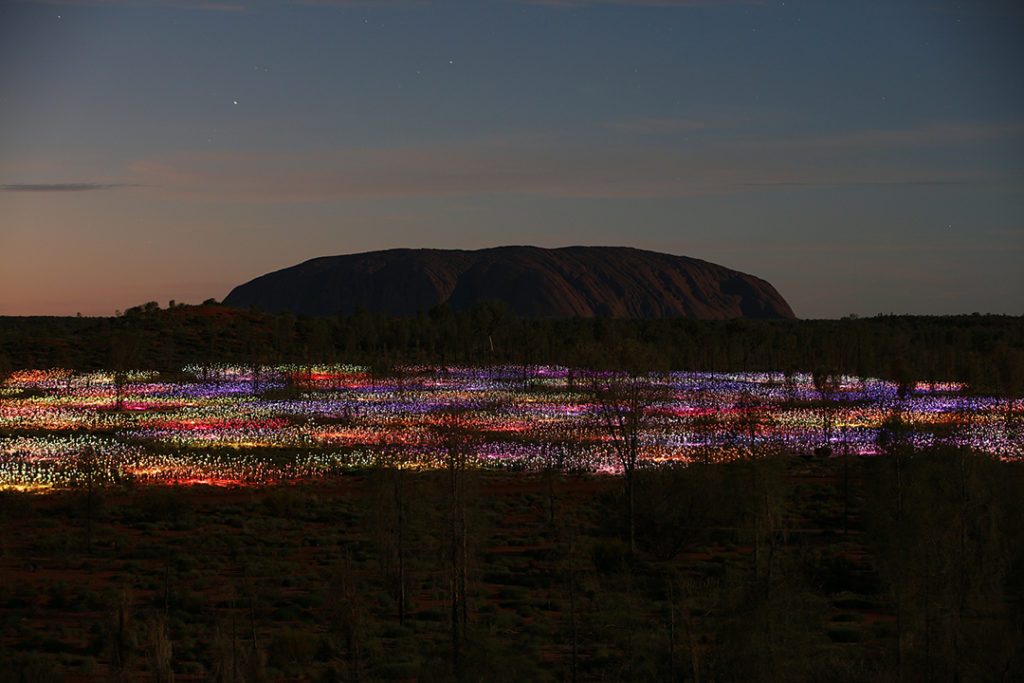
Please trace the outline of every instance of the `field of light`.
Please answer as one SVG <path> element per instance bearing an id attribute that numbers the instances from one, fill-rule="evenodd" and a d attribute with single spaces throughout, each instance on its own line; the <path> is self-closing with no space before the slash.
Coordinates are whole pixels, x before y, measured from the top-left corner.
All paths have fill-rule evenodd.
<path id="1" fill-rule="evenodd" d="M 549 466 L 576 471 L 621 470 L 607 416 L 624 412 L 598 390 L 626 380 L 621 376 L 560 367 L 407 367 L 377 378 L 365 368 L 346 366 L 253 368 L 188 367 L 174 382 L 146 372 L 77 374 L 64 370 L 15 372 L 0 388 L 0 489 L 39 490 L 81 485 L 85 482 L 190 483 L 253 485 L 339 475 L 347 467 L 371 464 L 381 458 L 410 467 L 440 467 L 455 449 L 479 466 L 534 470 Z M 677 373 L 642 377 L 642 417 L 638 420 L 640 464 L 728 459 L 772 452 L 820 453 L 872 455 L 886 444 L 886 420 L 898 415 L 905 427 L 899 434 L 916 448 L 940 443 L 963 446 L 1001 458 L 1022 458 L 1021 407 L 1001 399 L 971 396 L 958 384 L 919 384 L 901 395 L 896 385 L 879 380 L 841 377 L 823 394 L 808 375 Z"/>

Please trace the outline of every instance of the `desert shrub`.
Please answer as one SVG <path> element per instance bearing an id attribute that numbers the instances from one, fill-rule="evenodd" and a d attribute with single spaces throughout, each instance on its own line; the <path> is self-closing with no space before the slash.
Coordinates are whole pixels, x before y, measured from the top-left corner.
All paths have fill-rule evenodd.
<path id="1" fill-rule="evenodd" d="M 397 624 L 388 624 L 383 629 L 380 635 L 382 638 L 391 639 L 401 639 L 409 636 L 413 633 L 409 627 Z"/>
<path id="2" fill-rule="evenodd" d="M 421 663 L 415 660 L 406 661 L 384 660 L 372 669 L 371 673 L 373 680 L 416 680 L 420 679 Z"/>
<path id="3" fill-rule="evenodd" d="M 48 634 L 40 634 L 36 633 L 30 637 L 18 641 L 15 645 L 16 649 L 28 652 L 42 652 L 50 654 L 55 654 L 63 652 L 68 649 L 65 643 L 55 636 Z"/>
<path id="4" fill-rule="evenodd" d="M 319 592 L 311 592 L 309 593 L 300 593 L 292 596 L 292 599 L 295 604 L 304 608 L 317 608 L 322 606 L 325 602 L 324 595 Z"/>
<path id="5" fill-rule="evenodd" d="M 876 638 L 885 639 L 894 638 L 897 634 L 897 629 L 894 622 L 878 620 L 871 624 L 871 632 Z"/>
<path id="6" fill-rule="evenodd" d="M 503 604 L 508 603 L 512 605 L 527 602 L 530 597 L 530 592 L 525 588 L 514 586 L 507 586 L 499 591 L 496 598 Z"/>
<path id="7" fill-rule="evenodd" d="M 78 673 L 85 674 L 91 674 L 95 671 L 97 663 L 96 658 L 89 656 L 79 657 L 76 663 L 76 666 Z"/>
<path id="8" fill-rule="evenodd" d="M 595 540 L 591 548 L 591 559 L 596 570 L 602 574 L 613 574 L 621 572 L 627 567 L 629 556 L 629 549 L 628 544 L 616 538 Z"/>
<path id="9" fill-rule="evenodd" d="M 183 661 L 176 664 L 176 669 L 183 675 L 198 677 L 199 678 L 203 678 L 207 671 L 205 667 L 198 661 Z"/>
<path id="10" fill-rule="evenodd" d="M 882 589 L 876 575 L 869 572 L 856 561 L 830 551 L 824 552 L 810 553 L 805 556 L 803 566 L 811 582 L 827 594 L 841 593 L 876 594 Z"/>
<path id="11" fill-rule="evenodd" d="M 863 614 L 857 613 L 843 613 L 835 615 L 832 619 L 832 621 L 839 622 L 862 622 L 864 618 Z"/>
<path id="12" fill-rule="evenodd" d="M 514 576 L 509 583 L 532 589 L 541 589 L 548 588 L 551 584 L 551 577 L 547 572 L 537 569 L 520 573 Z"/>
<path id="13" fill-rule="evenodd" d="M 721 468 L 699 465 L 684 467 L 666 467 L 642 469 L 636 472 L 636 539 L 638 548 L 651 553 L 658 559 L 665 560 L 673 558 L 685 547 L 706 538 L 708 529 L 717 521 L 723 510 L 724 477 Z"/>
<path id="14" fill-rule="evenodd" d="M 271 665 L 286 671 L 297 669 L 301 671 L 307 668 L 314 658 L 320 646 L 320 637 L 313 633 L 286 626 L 273 634 L 268 647 L 268 658 Z"/>
<path id="15" fill-rule="evenodd" d="M 167 554 L 167 549 L 156 545 L 139 545 L 125 555 L 134 559 L 145 560 L 156 560 L 166 558 Z"/>
<path id="16" fill-rule="evenodd" d="M 62 683 L 66 679 L 56 663 L 43 655 L 35 652 L 18 654 L 4 653 L 4 665 L 0 669 L 0 681 L 15 683 Z"/>
<path id="17" fill-rule="evenodd" d="M 36 507 L 27 503 L 30 501 L 29 494 L 11 490 L 0 490 L 0 520 L 7 519 L 26 519 L 36 514 Z"/>
<path id="18" fill-rule="evenodd" d="M 191 614 L 197 614 L 202 612 L 207 608 L 208 600 L 207 596 L 203 593 L 199 592 L 195 592 L 186 587 L 179 587 L 170 591 L 168 598 L 169 603 L 172 608 Z M 153 597 L 159 601 L 162 601 L 163 595 Z"/>
<path id="19" fill-rule="evenodd" d="M 81 547 L 81 539 L 70 534 L 57 534 L 59 535 L 45 536 L 38 539 L 34 542 L 34 549 L 42 554 L 49 555 L 59 554 L 60 555 L 65 555 Z"/>
<path id="20" fill-rule="evenodd" d="M 855 626 L 835 626 L 828 629 L 827 634 L 830 639 L 834 642 L 841 643 L 849 643 L 860 642 L 866 638 L 867 634 L 859 628 Z"/>
<path id="21" fill-rule="evenodd" d="M 518 603 L 513 606 L 517 614 L 521 617 L 525 618 L 529 618 L 535 614 L 536 610 L 531 604 L 527 603 Z"/>
<path id="22" fill-rule="evenodd" d="M 306 612 L 297 606 L 290 604 L 286 604 L 273 610 L 271 614 L 272 619 L 277 622 L 290 621 L 300 621 L 304 620 L 306 616 Z"/>
<path id="23" fill-rule="evenodd" d="M 475 633 L 467 639 L 464 649 L 463 674 L 466 680 L 505 680 L 516 681 L 521 680 L 538 681 L 553 680 L 553 676 L 546 668 L 541 666 L 540 659 L 531 648 L 524 648 L 521 642 L 513 642 L 500 633 L 494 635 L 479 633 Z"/>
<path id="24" fill-rule="evenodd" d="M 430 622 L 440 622 L 445 621 L 448 617 L 444 610 L 440 608 L 434 607 L 432 608 L 427 608 L 420 611 L 415 615 L 417 619 Z"/>
<path id="25" fill-rule="evenodd" d="M 52 609 L 61 610 L 66 609 L 70 600 L 70 590 L 68 585 L 64 580 L 59 580 L 49 584 L 46 590 L 49 597 L 49 605 Z"/>
<path id="26" fill-rule="evenodd" d="M 484 582 L 494 584 L 503 584 L 510 583 L 514 573 L 508 568 L 500 565 L 494 565 L 492 560 L 485 558 L 485 565 L 487 568 L 484 572 L 482 577 Z"/>
<path id="27" fill-rule="evenodd" d="M 879 605 L 878 599 L 871 599 L 860 595 L 856 595 L 848 593 L 842 593 L 831 600 L 837 608 L 844 609 L 860 610 L 877 608 Z"/>
<path id="28" fill-rule="evenodd" d="M 160 523 L 175 522 L 182 518 L 190 506 L 182 489 L 175 486 L 150 486 L 136 491 L 133 497 L 133 509 L 138 520 L 154 523 Z"/>
<path id="29" fill-rule="evenodd" d="M 273 490 L 263 499 L 261 507 L 265 513 L 273 516 L 291 519 L 306 519 L 319 508 L 319 500 L 316 495 L 295 487 L 282 487 Z"/>

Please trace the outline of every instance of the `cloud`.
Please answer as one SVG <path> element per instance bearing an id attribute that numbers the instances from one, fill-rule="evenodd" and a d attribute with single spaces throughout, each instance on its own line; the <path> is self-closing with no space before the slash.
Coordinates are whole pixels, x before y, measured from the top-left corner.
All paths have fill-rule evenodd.
<path id="1" fill-rule="evenodd" d="M 699 150 L 657 147 L 596 148 L 541 140 L 489 140 L 440 145 L 350 149 L 304 153 L 206 152 L 192 151 L 139 161 L 129 166 L 135 181 L 162 196 L 211 201 L 320 201 L 376 199 L 394 197 L 512 194 L 555 197 L 642 198 L 712 195 L 783 189 L 807 189 L 842 186 L 921 186 L 975 182 L 980 179 L 967 173 L 882 161 L 849 160 L 826 150 L 823 154 L 816 149 L 795 154 L 785 147 L 704 145 Z"/>
<path id="2" fill-rule="evenodd" d="M 965 178 L 933 178 L 922 177 L 918 178 L 891 178 L 874 180 L 866 179 L 857 180 L 851 179 L 847 182 L 834 182 L 826 178 L 815 181 L 775 181 L 771 180 L 746 182 L 743 186 L 753 188 L 776 188 L 780 189 L 793 188 L 810 188 L 835 185 L 840 184 L 852 186 L 867 187 L 873 186 L 877 187 L 892 186 L 919 187 L 954 186 L 971 184 L 977 179 Z"/>
<path id="3" fill-rule="evenodd" d="M 961 2 L 937 4 L 928 8 L 933 12 L 949 14 L 972 15 L 1019 18 L 1024 16 L 1024 10 L 1017 0 L 987 0 L 983 2 L 975 2 L 965 3 Z"/>
<path id="4" fill-rule="evenodd" d="M 291 0 L 292 4 L 335 7 L 364 7 L 368 6 L 383 7 L 408 6 L 421 6 L 429 4 L 429 0 Z"/>
<path id="5" fill-rule="evenodd" d="M 46 184 L 6 184 L 0 185 L 0 191 L 13 192 L 79 192 L 137 187 L 139 185 L 132 183 L 48 183 Z"/>
<path id="6" fill-rule="evenodd" d="M 19 0 L 23 2 L 68 6 L 125 7 L 149 7 L 154 6 L 213 11 L 233 11 L 237 12 L 263 8 L 275 5 L 299 5 L 337 7 L 342 8 L 346 7 L 389 6 L 415 6 L 429 4 L 429 0 L 251 0 L 247 2 L 213 2 L 206 0 Z"/>
<path id="7" fill-rule="evenodd" d="M 247 11 L 247 4 L 237 3 L 209 2 L 201 0 L 19 0 L 23 2 L 30 2 L 40 4 L 71 6 L 118 7 L 150 7 L 154 6 L 213 11 Z"/>
<path id="8" fill-rule="evenodd" d="M 68 6 L 131 7 L 157 6 L 216 11 L 244 11 L 275 5 L 301 5 L 345 8 L 350 7 L 373 7 L 426 6 L 431 4 L 431 0 L 253 0 L 244 3 L 228 2 L 211 2 L 203 0 L 18 0 L 22 2 Z M 763 0 L 506 0 L 510 2 L 558 7 L 573 7 L 591 5 L 616 5 L 658 7 L 702 7 L 719 5 L 754 4 L 763 4 Z"/>
<path id="9" fill-rule="evenodd" d="M 935 148 L 943 146 L 981 142 L 1024 136 L 1024 123 L 987 125 L 947 124 L 935 124 L 913 129 L 881 130 L 869 130 L 792 140 L 775 140 L 763 144 L 784 147 L 791 150 L 804 149 L 832 150 L 851 149 Z"/>
<path id="10" fill-rule="evenodd" d="M 726 5 L 757 5 L 764 4 L 762 0 L 507 0 L 511 2 L 558 7 L 574 7 L 592 5 L 618 5 L 656 7 L 702 7 Z"/>

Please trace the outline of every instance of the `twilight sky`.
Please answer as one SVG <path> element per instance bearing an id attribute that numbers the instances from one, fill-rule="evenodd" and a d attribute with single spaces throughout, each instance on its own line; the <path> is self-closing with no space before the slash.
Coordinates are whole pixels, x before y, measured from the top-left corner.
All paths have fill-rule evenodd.
<path id="1" fill-rule="evenodd" d="M 503 245 L 626 245 L 700 258 L 763 277 L 775 285 L 800 317 L 988 312 L 1024 315 L 1024 13 L 1015 2 L 923 0 L 736 1 L 720 0 L 305 0 L 163 0 L 0 1 L 0 315 L 106 315 L 141 303 L 222 299 L 235 284 L 313 257 L 396 247 L 478 248 Z"/>

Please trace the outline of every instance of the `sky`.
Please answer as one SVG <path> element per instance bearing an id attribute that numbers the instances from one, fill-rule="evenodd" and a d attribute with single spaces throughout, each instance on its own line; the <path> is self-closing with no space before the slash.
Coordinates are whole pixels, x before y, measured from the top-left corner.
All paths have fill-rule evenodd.
<path id="1" fill-rule="evenodd" d="M 255 0 L 47 0 L 0 0 L 0 315 L 108 315 L 149 301 L 199 303 L 265 273 L 321 256 L 403 247 L 475 249 L 503 245 L 623 245 L 699 258 L 762 277 L 778 288 L 800 318 L 837 318 L 845 315 L 995 313 L 1024 315 L 1024 12 L 1015 2 L 923 0 L 736 1 L 722 0 Z"/>

